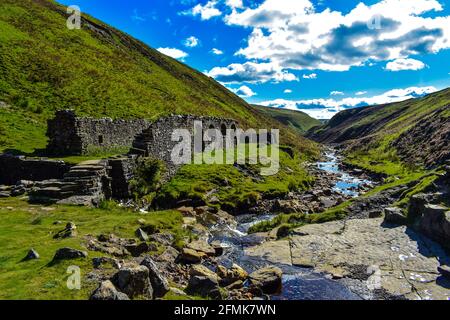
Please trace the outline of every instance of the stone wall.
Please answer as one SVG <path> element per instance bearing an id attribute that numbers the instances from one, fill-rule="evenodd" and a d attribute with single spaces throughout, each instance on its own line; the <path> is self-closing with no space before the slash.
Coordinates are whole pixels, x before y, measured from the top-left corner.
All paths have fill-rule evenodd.
<path id="1" fill-rule="evenodd" d="M 131 155 L 114 158 L 108 159 L 109 169 L 108 174 L 111 179 L 111 184 L 112 198 L 117 199 L 128 199 L 132 198 L 129 181 L 133 179 L 134 175 L 137 165 L 137 156 Z"/>
<path id="2" fill-rule="evenodd" d="M 152 123 L 147 130 L 137 136 L 133 143 L 133 147 L 131 151 L 133 153 L 149 156 L 162 160 L 167 164 L 169 177 L 173 175 L 179 167 L 172 162 L 171 155 L 173 149 L 180 142 L 172 141 L 172 134 L 175 129 L 185 129 L 190 131 L 192 143 L 194 142 L 194 121 L 202 121 L 202 130 L 215 129 L 220 130 L 224 136 L 227 129 L 236 130 L 239 124 L 234 120 L 211 117 L 202 117 L 187 115 L 176 115 L 162 118 Z M 192 148 L 191 153 L 203 151 L 201 150 L 195 150 Z"/>
<path id="3" fill-rule="evenodd" d="M 127 120 L 118 119 L 114 120 L 107 118 L 96 119 L 87 117 L 77 117 L 73 111 L 69 110 L 63 110 L 56 113 L 55 118 L 48 121 L 48 125 L 47 134 L 49 138 L 49 143 L 47 147 L 48 152 L 53 154 L 70 155 L 83 155 L 95 150 L 101 149 L 108 150 L 131 147 L 133 141 L 136 136 L 151 125 L 149 121 L 143 119 Z"/>
<path id="4" fill-rule="evenodd" d="M 61 179 L 68 170 L 69 172 L 70 166 L 62 161 L 51 160 L 47 159 L 40 159 L 26 158 L 22 156 L 16 156 L 5 154 L 0 154 L 0 184 L 12 185 L 21 180 L 41 181 L 51 179 Z"/>

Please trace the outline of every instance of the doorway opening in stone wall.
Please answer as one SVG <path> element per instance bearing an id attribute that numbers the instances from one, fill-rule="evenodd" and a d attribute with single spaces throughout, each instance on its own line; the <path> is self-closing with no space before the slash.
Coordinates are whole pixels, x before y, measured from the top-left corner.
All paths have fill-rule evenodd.
<path id="1" fill-rule="evenodd" d="M 99 135 L 98 137 L 98 141 L 99 145 L 102 145 L 104 141 L 103 135 Z"/>

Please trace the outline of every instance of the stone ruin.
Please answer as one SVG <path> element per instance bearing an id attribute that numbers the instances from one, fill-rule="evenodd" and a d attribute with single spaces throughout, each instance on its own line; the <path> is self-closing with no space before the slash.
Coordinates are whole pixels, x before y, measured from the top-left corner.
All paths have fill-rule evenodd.
<path id="1" fill-rule="evenodd" d="M 173 148 L 178 142 L 172 140 L 173 129 L 187 129 L 194 136 L 194 121 L 202 121 L 202 130 L 217 129 L 224 135 L 227 129 L 237 130 L 238 123 L 234 120 L 209 117 L 202 117 L 187 115 L 168 116 L 152 122 L 143 119 L 127 120 L 114 120 L 107 118 L 97 119 L 86 117 L 77 117 L 73 110 L 63 110 L 56 113 L 55 118 L 48 121 L 47 134 L 49 138 L 47 153 L 54 155 L 87 155 L 91 150 L 100 151 L 107 151 L 119 148 L 130 150 L 127 154 L 107 159 L 83 162 L 73 167 L 61 161 L 50 160 L 45 158 L 33 159 L 8 155 L 0 155 L 0 196 L 8 196 L 29 192 L 31 202 L 54 202 L 83 205 L 99 203 L 102 199 L 128 199 L 132 197 L 129 182 L 133 177 L 137 164 L 137 160 L 140 156 L 151 157 L 164 161 L 168 169 L 166 175 L 163 179 L 168 179 L 174 175 L 180 166 L 171 163 L 171 153 Z"/>
<path id="2" fill-rule="evenodd" d="M 203 131 L 214 129 L 219 130 L 224 137 L 228 130 L 237 130 L 238 124 L 235 120 L 210 117 L 202 117 L 187 115 L 177 115 L 162 118 L 154 122 L 145 130 L 134 139 L 130 153 L 153 157 L 161 160 L 165 162 L 167 166 L 169 177 L 175 174 L 179 166 L 173 163 L 171 157 L 172 151 L 175 145 L 179 143 L 178 141 L 172 141 L 172 135 L 173 129 L 185 129 L 190 131 L 192 143 L 194 140 L 194 121 L 201 121 Z M 204 150 L 195 150 L 193 145 L 191 153 L 201 152 Z"/>
<path id="3" fill-rule="evenodd" d="M 110 150 L 131 147 L 134 137 L 150 126 L 150 122 L 143 119 L 124 120 L 120 119 L 114 120 L 107 118 L 98 119 L 87 117 L 77 117 L 74 111 L 70 110 L 57 111 L 54 118 L 48 121 L 47 135 L 49 138 L 49 142 L 47 146 L 47 153 L 54 155 L 85 155 L 94 150 Z"/>

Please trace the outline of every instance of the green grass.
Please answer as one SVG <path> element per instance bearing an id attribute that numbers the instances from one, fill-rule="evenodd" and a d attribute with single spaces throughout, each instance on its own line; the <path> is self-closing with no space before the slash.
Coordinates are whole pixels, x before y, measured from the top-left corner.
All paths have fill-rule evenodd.
<path id="1" fill-rule="evenodd" d="M 346 208 L 352 202 L 345 202 L 340 205 L 330 209 L 322 213 L 308 214 L 303 213 L 281 214 L 278 215 L 271 220 L 258 223 L 249 228 L 249 233 L 266 232 L 278 227 L 283 227 L 286 229 L 283 231 L 288 233 L 294 229 L 302 226 L 308 224 L 312 224 L 323 223 L 331 221 L 340 220 L 347 216 Z"/>
<path id="2" fill-rule="evenodd" d="M 175 211 L 164 211 L 143 215 L 109 204 L 105 205 L 103 209 L 67 206 L 52 206 L 53 211 L 46 211 L 49 207 L 30 205 L 23 200 L 15 198 L 0 199 L 0 299 L 87 299 L 94 288 L 96 284 L 86 280 L 86 274 L 92 270 L 92 258 L 105 255 L 97 252 L 89 252 L 88 258 L 60 262 L 54 265 L 49 265 L 56 250 L 62 247 L 70 247 L 84 250 L 86 240 L 82 238 L 88 234 L 96 236 L 103 233 L 107 234 L 113 233 L 121 237 L 135 238 L 134 232 L 139 226 L 138 219 L 142 218 L 146 220 L 146 225 L 152 225 L 156 229 L 173 233 L 178 239 L 187 235 L 182 228 L 182 215 Z M 82 285 L 81 290 L 69 290 L 66 286 L 67 276 L 67 267 L 71 265 L 76 265 L 81 268 L 82 278 Z M 53 239 L 53 235 L 64 227 L 68 221 L 74 222 L 78 228 L 78 236 L 74 238 L 58 240 Z M 30 248 L 36 249 L 40 255 L 41 259 L 24 262 L 20 262 Z M 56 221 L 63 221 L 62 225 L 52 225 Z"/>
<path id="3" fill-rule="evenodd" d="M 259 176 L 261 166 L 257 165 L 247 165 L 248 169 L 258 178 L 256 179 L 242 172 L 232 165 L 198 165 L 194 164 L 185 166 L 180 169 L 174 178 L 161 189 L 155 202 L 162 204 L 167 203 L 173 203 L 178 200 L 187 199 L 192 199 L 205 200 L 205 194 L 215 189 L 214 196 L 217 196 L 223 209 L 228 210 L 232 210 L 254 206 L 256 202 L 264 197 L 271 198 L 282 196 L 293 190 L 307 190 L 313 178 L 309 176 L 302 165 L 303 159 L 295 152 L 293 159 L 286 151 L 280 150 L 280 169 L 277 174 L 270 176 Z"/>
<path id="4" fill-rule="evenodd" d="M 46 122 L 59 109 L 72 108 L 81 116 L 124 118 L 146 118 L 152 120 L 170 114 L 189 114 L 215 116 L 237 119 L 243 128 L 279 128 L 283 130 L 281 142 L 295 145 L 306 154 L 316 156 L 318 151 L 314 143 L 298 137 L 293 130 L 260 113 L 236 95 L 212 79 L 178 61 L 164 55 L 133 38 L 83 13 L 84 27 L 80 30 L 69 30 L 66 26 L 66 9 L 51 0 L 1 0 L 0 5 L 0 100 L 6 102 L 10 107 L 0 109 L 0 152 L 9 149 L 29 154 L 46 146 Z M 104 30 L 108 37 L 92 31 L 87 27 L 87 23 L 95 24 L 97 28 Z"/>

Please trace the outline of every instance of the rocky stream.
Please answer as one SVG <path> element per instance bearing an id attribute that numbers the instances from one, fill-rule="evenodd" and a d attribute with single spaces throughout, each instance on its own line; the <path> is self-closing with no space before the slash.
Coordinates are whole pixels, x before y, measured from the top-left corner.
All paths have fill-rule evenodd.
<path id="1" fill-rule="evenodd" d="M 249 215 L 237 216 L 235 224 L 230 225 L 229 223 L 215 225 L 212 229 L 209 241 L 218 242 L 225 248 L 224 253 L 219 259 L 219 263 L 228 267 L 235 263 L 241 266 L 249 272 L 268 265 L 275 265 L 283 270 L 283 285 L 280 293 L 270 298 L 277 300 L 295 300 L 316 299 L 323 300 L 332 299 L 347 300 L 362 299 L 359 295 L 351 291 L 349 286 L 334 280 L 328 274 L 316 272 L 312 269 L 293 265 L 289 258 L 291 256 L 290 247 L 285 240 L 273 242 L 278 255 L 288 259 L 280 259 L 272 257 L 268 254 L 258 255 L 258 246 L 267 241 L 266 235 L 256 234 L 248 234 L 248 229 L 253 225 L 262 221 L 273 219 L 275 215 L 267 214 L 265 215 Z M 324 160 L 313 164 L 319 171 L 323 171 L 331 183 L 331 188 L 335 195 L 346 197 L 358 197 L 362 186 L 372 186 L 373 182 L 367 179 L 361 179 L 341 169 L 339 158 L 333 150 L 329 150 L 325 155 Z"/>

